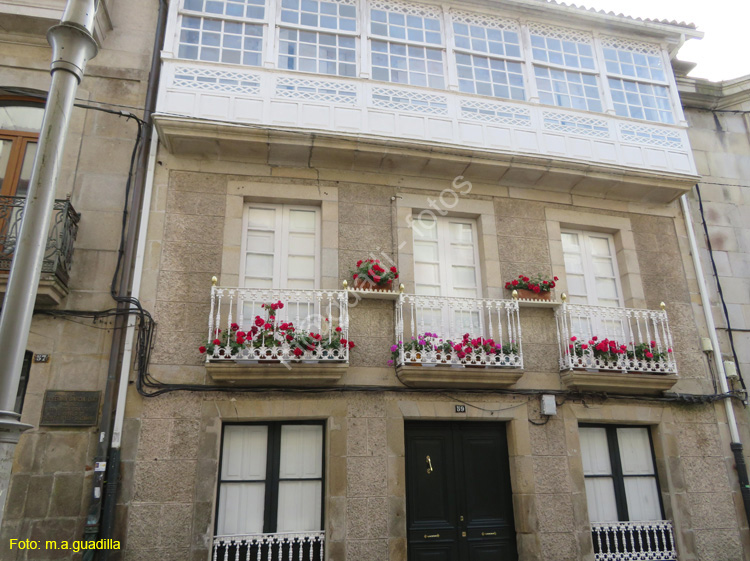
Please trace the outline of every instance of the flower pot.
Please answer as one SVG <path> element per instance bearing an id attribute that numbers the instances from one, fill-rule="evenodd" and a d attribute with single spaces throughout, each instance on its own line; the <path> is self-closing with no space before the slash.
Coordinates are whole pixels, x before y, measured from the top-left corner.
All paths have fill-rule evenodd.
<path id="1" fill-rule="evenodd" d="M 528 300 L 532 300 L 551 301 L 551 292 L 549 291 L 537 293 L 531 290 L 525 289 L 516 289 L 518 294 L 519 299 Z"/>
<path id="2" fill-rule="evenodd" d="M 377 285 L 368 278 L 359 277 L 355 279 L 354 278 L 353 287 L 356 290 L 367 290 L 383 292 L 392 292 L 392 281 L 388 281 L 384 283 Z"/>

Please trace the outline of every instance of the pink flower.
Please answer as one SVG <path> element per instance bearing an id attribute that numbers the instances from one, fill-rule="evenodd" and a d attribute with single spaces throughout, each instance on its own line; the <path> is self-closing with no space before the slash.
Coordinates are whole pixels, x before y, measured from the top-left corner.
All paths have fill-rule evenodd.
<path id="1" fill-rule="evenodd" d="M 654 354 L 650 352 L 646 352 L 645 355 L 648 359 L 653 358 Z"/>
<path id="2" fill-rule="evenodd" d="M 588 345 L 586 344 L 581 344 L 581 349 L 585 350 L 588 349 Z"/>
<path id="3" fill-rule="evenodd" d="M 577 341 L 577 337 L 575 336 L 573 336 L 569 339 L 574 342 Z"/>
<path id="4" fill-rule="evenodd" d="M 655 341 L 651 341 L 650 344 L 650 345 L 652 348 L 656 346 L 656 342 Z"/>
<path id="5" fill-rule="evenodd" d="M 670 348 L 668 348 L 667 351 L 668 353 L 672 353 L 674 351 Z"/>

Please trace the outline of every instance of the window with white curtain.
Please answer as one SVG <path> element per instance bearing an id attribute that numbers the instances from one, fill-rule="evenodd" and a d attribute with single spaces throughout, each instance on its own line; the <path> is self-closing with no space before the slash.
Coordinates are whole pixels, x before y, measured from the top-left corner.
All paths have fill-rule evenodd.
<path id="1" fill-rule="evenodd" d="M 245 237 L 242 248 L 243 260 L 241 271 L 243 286 L 249 288 L 271 288 L 314 289 L 319 287 L 320 267 L 320 211 L 319 207 L 249 203 L 245 205 L 244 222 Z"/>
<path id="2" fill-rule="evenodd" d="M 323 74 L 352 77 L 356 76 L 357 50 L 357 16 L 356 3 L 352 0 L 281 0 L 279 27 L 279 68 Z"/>
<path id="3" fill-rule="evenodd" d="M 615 307 L 623 306 L 614 240 L 611 234 L 570 230 L 563 230 L 561 234 L 567 281 L 567 292 L 570 303 Z"/>
<path id="4" fill-rule="evenodd" d="M 216 535 L 318 531 L 322 529 L 323 463 L 323 424 L 270 423 L 253 425 L 225 425 L 223 433 L 216 525 Z"/>
<path id="5" fill-rule="evenodd" d="M 481 289 L 477 237 L 477 226 L 475 220 L 451 217 L 438 217 L 434 218 L 416 218 L 413 223 L 415 278 L 416 295 L 446 296 L 476 298 L 481 297 Z"/>
<path id="6" fill-rule="evenodd" d="M 601 426 L 580 426 L 579 431 L 589 517 L 591 522 L 637 521 L 662 520 L 663 516 L 649 428 L 645 427 Z"/>
<path id="7" fill-rule="evenodd" d="M 265 0 L 184 0 L 181 12 L 181 26 L 178 45 L 178 57 L 186 59 L 256 66 L 261 66 L 264 28 L 263 22 L 266 16 Z"/>
<path id="8" fill-rule="evenodd" d="M 442 15 L 440 10 L 424 7 L 417 10 L 399 9 L 395 4 L 391 8 L 370 9 L 370 38 L 372 77 L 376 80 L 441 89 L 445 87 L 444 45 Z"/>

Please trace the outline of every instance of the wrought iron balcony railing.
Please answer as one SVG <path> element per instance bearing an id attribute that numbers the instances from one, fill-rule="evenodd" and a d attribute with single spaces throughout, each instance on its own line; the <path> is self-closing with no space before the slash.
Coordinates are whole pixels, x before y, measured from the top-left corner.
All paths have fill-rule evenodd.
<path id="1" fill-rule="evenodd" d="M 211 303 L 206 350 L 207 362 L 244 362 L 273 363 L 286 362 L 317 363 L 349 363 L 349 348 L 353 345 L 348 339 L 348 299 L 346 291 L 332 290 L 262 289 L 244 288 L 225 288 L 212 286 Z"/>
<path id="2" fill-rule="evenodd" d="M 56 200 L 46 246 L 43 264 L 42 273 L 54 274 L 63 283 L 67 285 L 69 278 L 75 240 L 77 235 L 80 214 L 76 212 L 69 200 Z M 0 271 L 9 271 L 15 252 L 26 200 L 24 197 L 14 197 L 2 196 L 0 200 Z"/>
<path id="3" fill-rule="evenodd" d="M 596 561 L 676 561 L 677 557 L 675 548 L 672 521 L 645 521 L 643 522 L 619 522 L 597 523 L 592 524 L 592 534 Z"/>
<path id="4" fill-rule="evenodd" d="M 523 360 L 518 301 L 410 295 L 401 294 L 397 306 L 396 346 L 392 351 L 398 351 L 397 366 L 417 365 L 428 366 L 471 366 L 523 368 Z"/>
<path id="5" fill-rule="evenodd" d="M 673 345 L 666 312 L 663 306 L 661 310 L 648 310 L 569 304 L 565 302 L 556 311 L 561 371 L 582 369 L 593 370 L 661 374 L 677 374 L 677 368 L 673 352 Z"/>
<path id="6" fill-rule="evenodd" d="M 325 558 L 324 554 L 325 532 L 258 534 L 222 536 L 215 536 L 213 542 L 212 561 L 285 561 L 289 560 L 298 561 L 321 561 Z"/>

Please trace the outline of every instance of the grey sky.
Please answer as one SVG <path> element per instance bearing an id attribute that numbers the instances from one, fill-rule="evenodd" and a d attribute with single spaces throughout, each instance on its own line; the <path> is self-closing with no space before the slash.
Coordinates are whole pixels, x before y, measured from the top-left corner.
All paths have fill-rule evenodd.
<path id="1" fill-rule="evenodd" d="M 691 72 L 691 76 L 705 78 L 715 81 L 731 79 L 750 74 L 750 33 L 747 28 L 750 22 L 750 0 L 712 0 L 708 2 L 696 0 L 567 0 L 567 3 L 603 10 L 634 17 L 683 21 L 696 24 L 698 29 L 706 34 L 702 40 L 691 39 L 683 46 L 678 55 L 679 59 L 698 63 L 697 67 Z"/>

